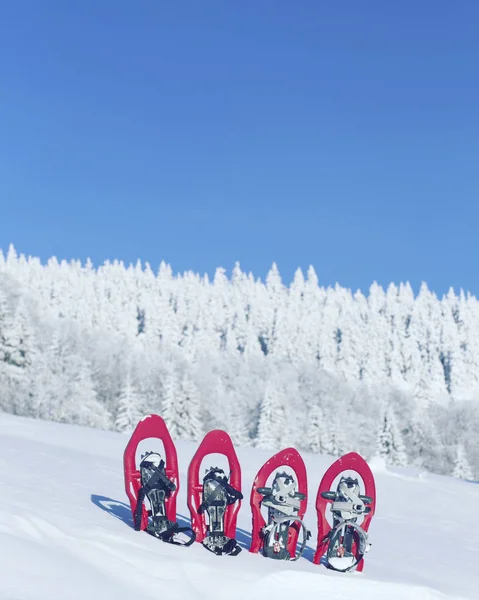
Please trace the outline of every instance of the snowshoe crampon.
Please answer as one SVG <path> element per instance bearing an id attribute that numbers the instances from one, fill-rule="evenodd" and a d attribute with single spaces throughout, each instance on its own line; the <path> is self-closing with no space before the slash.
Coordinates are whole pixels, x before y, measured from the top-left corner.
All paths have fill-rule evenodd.
<path id="1" fill-rule="evenodd" d="M 176 521 L 176 498 L 179 488 L 178 467 L 176 449 L 162 418 L 156 415 L 148 415 L 139 422 L 125 450 L 124 461 L 125 489 L 130 501 L 135 530 L 144 530 L 165 542 L 187 546 L 192 544 L 194 540 L 194 534 L 191 528 L 185 527 L 180 527 Z M 139 442 L 149 438 L 157 438 L 162 441 L 165 449 L 166 463 L 158 452 L 147 452 L 142 458 L 139 466 L 136 465 L 136 453 Z M 147 501 L 149 505 L 149 511 L 146 506 Z"/>
<path id="2" fill-rule="evenodd" d="M 358 453 L 349 453 L 339 459 L 328 469 L 323 477 L 319 487 L 316 502 L 316 506 L 318 517 L 318 544 L 313 562 L 319 564 L 325 554 L 326 567 L 334 570 L 345 572 L 354 570 L 362 571 L 364 564 L 363 557 L 370 547 L 367 531 L 375 511 L 376 497 L 375 483 L 373 475 L 365 460 Z M 361 494 L 359 478 L 352 476 L 342 476 L 335 490 L 331 489 L 333 481 L 345 471 L 354 471 L 364 482 L 366 494 Z M 325 516 L 328 505 L 331 511 L 333 522 L 332 527 Z M 361 523 L 357 522 L 362 519 Z"/>
<path id="3" fill-rule="evenodd" d="M 192 526 L 197 542 L 202 542 L 205 548 L 219 555 L 223 554 L 236 555 L 242 550 L 236 540 L 236 521 L 242 498 L 241 487 L 241 469 L 231 439 L 225 431 L 216 430 L 208 433 L 200 445 L 190 464 L 188 472 L 188 505 L 190 510 Z M 227 457 L 230 469 L 230 477 L 219 467 L 210 467 L 206 472 L 201 483 L 199 473 L 202 459 L 209 454 L 222 454 Z"/>
<path id="4" fill-rule="evenodd" d="M 261 551 L 263 555 L 271 558 L 283 560 L 297 560 L 303 553 L 310 535 L 302 520 L 307 509 L 307 478 L 305 465 L 299 453 L 293 448 L 288 448 L 273 456 L 259 471 L 254 481 L 250 499 L 253 520 L 252 539 L 250 552 L 256 553 Z M 287 466 L 291 468 L 294 474 L 290 474 L 284 471 L 276 471 L 271 487 L 266 487 L 266 483 L 270 475 L 282 466 Z M 268 507 L 268 523 L 264 520 L 260 507 Z M 298 545 L 299 532 L 302 531 L 302 542 Z"/>

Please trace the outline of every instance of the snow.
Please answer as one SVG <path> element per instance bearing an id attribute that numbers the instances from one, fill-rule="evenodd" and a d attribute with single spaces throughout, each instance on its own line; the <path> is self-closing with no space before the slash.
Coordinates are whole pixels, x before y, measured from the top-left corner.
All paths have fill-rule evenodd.
<path id="1" fill-rule="evenodd" d="M 334 458 L 303 453 L 308 470 L 310 497 L 306 522 L 313 536 L 305 556 L 296 563 L 276 562 L 247 552 L 251 520 L 248 498 L 251 484 L 258 469 L 272 453 L 249 448 L 238 448 L 242 469 L 244 500 L 239 517 L 238 541 L 246 549 L 237 557 L 216 557 L 197 544 L 189 548 L 170 546 L 132 528 L 131 514 L 124 491 L 122 461 L 127 435 L 0 414 L 0 573 L 0 597 L 10 600 L 93 599 L 199 599 L 217 597 L 258 599 L 291 597 L 368 600 L 436 600 L 442 598 L 477 598 L 479 546 L 475 516 L 479 502 L 479 484 L 423 473 L 413 469 L 376 467 L 375 472 L 378 495 L 377 511 L 370 529 L 372 546 L 362 574 L 340 574 L 311 563 L 316 535 L 314 499 L 321 476 Z M 186 469 L 196 447 L 195 443 L 179 442 L 177 446 L 181 472 L 178 512 L 180 520 L 186 519 Z"/>
<path id="2" fill-rule="evenodd" d="M 94 268 L 91 262 L 57 260 L 54 256 L 42 265 L 40 259 L 19 254 L 12 245 L 5 255 L 0 251 L 0 410 L 15 415 L 120 431 L 129 429 L 143 413 L 162 413 L 175 439 L 197 440 L 210 428 L 227 429 L 236 443 L 273 449 L 277 441 L 269 434 L 274 426 L 282 427 L 282 442 L 305 451 L 342 455 L 353 449 L 370 458 L 377 450 L 377 435 L 383 425 L 388 425 L 381 438 L 386 463 L 402 467 L 405 463 L 440 474 L 479 479 L 479 298 L 452 291 L 440 299 L 423 284 L 417 297 L 409 284 L 381 286 L 374 282 L 367 295 L 340 286 L 322 287 L 312 266 L 305 277 L 299 269 L 290 285 L 283 283 L 277 265 L 273 265 L 265 282 L 235 265 L 230 278 L 224 268 L 218 268 L 213 279 L 190 271 L 178 275 L 164 262 L 155 274 L 148 264 L 127 265 L 116 259 Z M 462 454 L 456 470 L 458 445 Z"/>

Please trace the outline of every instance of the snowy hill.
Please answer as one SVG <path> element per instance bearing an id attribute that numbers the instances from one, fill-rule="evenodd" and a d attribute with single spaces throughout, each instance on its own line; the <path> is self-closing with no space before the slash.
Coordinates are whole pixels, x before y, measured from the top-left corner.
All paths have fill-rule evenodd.
<path id="1" fill-rule="evenodd" d="M 404 469 L 376 473 L 379 505 L 370 530 L 373 545 L 362 574 L 341 575 L 312 564 L 312 543 L 304 558 L 295 563 L 279 563 L 244 551 L 237 557 L 216 557 L 197 544 L 189 548 L 170 546 L 132 529 L 130 512 L 123 487 L 122 456 L 128 437 L 120 434 L 21 418 L 0 413 L 0 598 L 7 600 L 96 599 L 135 599 L 272 598 L 297 596 L 307 598 L 387 600 L 402 599 L 477 598 L 479 586 L 479 541 L 475 516 L 479 502 L 479 485 Z M 306 522 L 316 538 L 314 499 L 321 476 L 332 461 L 332 457 L 303 454 L 308 470 L 310 498 Z M 239 448 L 238 454 L 243 470 L 243 490 L 247 498 L 256 471 L 273 452 Z M 186 468 L 197 446 L 193 443 L 179 442 L 177 446 L 182 477 L 178 509 L 179 515 L 186 517 Z M 249 504 L 246 500 L 240 510 L 238 540 L 246 549 L 249 545 L 251 518 Z"/>

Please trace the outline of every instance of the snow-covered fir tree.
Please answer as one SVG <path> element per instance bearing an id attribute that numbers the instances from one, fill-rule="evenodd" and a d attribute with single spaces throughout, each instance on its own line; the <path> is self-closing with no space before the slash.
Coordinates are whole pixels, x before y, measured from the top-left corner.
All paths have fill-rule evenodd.
<path id="1" fill-rule="evenodd" d="M 200 413 L 199 395 L 197 387 L 190 375 L 186 372 L 180 373 L 169 367 L 165 375 L 163 383 L 163 407 L 162 414 L 173 438 L 187 440 L 200 440 L 203 434 L 203 427 L 201 422 Z"/>
<path id="2" fill-rule="evenodd" d="M 387 464 L 398 466 L 407 466 L 407 457 L 401 433 L 397 425 L 395 416 L 391 406 L 389 406 L 383 412 L 382 422 L 379 429 L 377 443 L 377 455 L 384 459 Z"/>
<path id="3" fill-rule="evenodd" d="M 458 444 L 456 449 L 456 453 L 454 465 L 453 476 L 460 479 L 469 480 L 473 480 L 474 476 L 473 471 L 468 460 L 466 452 L 464 447 L 462 444 Z"/>
<path id="4" fill-rule="evenodd" d="M 168 366 L 163 377 L 162 384 L 162 401 L 161 414 L 165 421 L 173 438 L 179 438 L 182 433 L 182 420 L 183 416 L 182 412 L 183 408 L 181 404 L 178 400 L 180 397 L 178 374 L 173 367 Z"/>
<path id="5" fill-rule="evenodd" d="M 7 361 L 18 367 L 25 367 L 33 362 L 36 349 L 33 327 L 32 327 L 30 314 L 22 297 L 18 303 L 15 312 L 11 317 L 10 327 L 6 332 L 5 336 L 8 355 Z"/>
<path id="6" fill-rule="evenodd" d="M 340 428 L 336 418 L 333 416 L 330 423 L 329 422 L 327 426 L 328 430 L 328 435 L 325 439 L 325 443 L 323 451 L 327 454 L 338 457 L 345 452 L 345 446 L 344 442 L 343 437 L 340 432 Z"/>
<path id="7" fill-rule="evenodd" d="M 336 416 L 334 415 L 328 419 L 325 418 L 325 413 L 320 405 L 315 405 L 310 409 L 307 433 L 308 443 L 307 448 L 313 452 L 327 454 L 339 457 L 343 452 L 344 443 L 340 431 Z"/>
<path id="8" fill-rule="evenodd" d="M 325 421 L 324 413 L 320 405 L 317 404 L 312 407 L 309 415 L 309 419 L 307 431 L 308 443 L 308 449 L 315 453 L 327 453 L 327 449 L 329 449 L 331 445 L 331 441 L 328 429 L 328 425 Z"/>
<path id="9" fill-rule="evenodd" d="M 299 269 L 289 287 L 274 264 L 264 283 L 235 264 L 231 277 L 220 267 L 212 279 L 189 272 L 177 276 L 165 262 L 156 271 L 147 264 L 126 265 L 115 259 L 95 268 L 91 262 L 49 260 L 43 265 L 38 258 L 22 256 L 12 247 L 0 255 L 0 410 L 16 414 L 113 429 L 130 428 L 138 416 L 154 411 L 165 416 L 174 438 L 197 440 L 212 427 L 226 428 L 237 443 L 276 448 L 286 445 L 337 455 L 354 449 L 369 457 L 377 451 L 375 432 L 381 430 L 379 450 L 392 464 L 409 464 L 443 473 L 453 473 L 455 445 L 465 446 L 473 474 L 479 471 L 479 301 L 474 295 L 450 291 L 441 299 L 423 284 L 416 298 L 410 284 L 372 285 L 368 294 L 339 287 L 322 288 L 313 266 L 304 274 Z"/>
<path id="10" fill-rule="evenodd" d="M 183 375 L 180 384 L 180 392 L 176 399 L 176 402 L 182 403 L 184 408 L 181 421 L 183 429 L 182 438 L 194 441 L 199 441 L 204 436 L 203 427 L 200 416 L 200 397 L 198 387 L 190 374 L 186 371 Z"/>
<path id="11" fill-rule="evenodd" d="M 130 373 L 127 373 L 124 384 L 121 390 L 118 400 L 118 409 L 115 421 L 115 427 L 117 431 L 125 433 L 133 431 L 133 430 L 143 416 L 143 411 L 140 409 L 142 404 L 141 399 L 133 382 Z"/>
<path id="12" fill-rule="evenodd" d="M 0 362 L 7 361 L 9 356 L 9 350 L 7 346 L 7 342 L 8 338 L 11 334 L 9 330 L 13 327 L 13 325 L 10 320 L 11 316 L 11 312 L 7 298 L 8 297 L 0 285 Z"/>
<path id="13" fill-rule="evenodd" d="M 261 449 L 275 449 L 282 444 L 282 435 L 285 424 L 285 413 L 283 404 L 283 400 L 278 389 L 271 380 L 266 383 L 264 394 L 260 405 L 258 431 L 256 442 L 257 447 Z"/>
<path id="14" fill-rule="evenodd" d="M 67 356 L 65 378 L 66 382 L 65 389 L 65 422 L 71 422 L 80 425 L 84 425 L 92 427 L 107 428 L 111 427 L 111 416 L 103 405 L 99 401 L 97 392 L 93 380 L 91 367 L 88 361 L 83 357 L 76 355 Z"/>

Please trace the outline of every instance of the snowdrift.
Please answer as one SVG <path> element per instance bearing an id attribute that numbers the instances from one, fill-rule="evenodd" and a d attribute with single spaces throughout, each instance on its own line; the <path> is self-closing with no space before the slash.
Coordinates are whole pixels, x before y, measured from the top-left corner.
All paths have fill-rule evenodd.
<path id="1" fill-rule="evenodd" d="M 295 563 L 269 560 L 248 552 L 251 536 L 251 514 L 248 501 L 242 505 L 238 520 L 238 540 L 245 550 L 237 557 L 216 557 L 197 544 L 189 548 L 174 547 L 133 530 L 130 510 L 124 490 L 122 458 L 128 436 L 96 430 L 27 419 L 0 413 L 0 597 L 13 600 L 90 599 L 204 599 L 226 594 L 229 599 L 258 599 L 282 597 L 290 593 L 310 599 L 318 598 L 368 600 L 437 600 L 443 598 L 477 598 L 479 586 L 479 542 L 475 516 L 479 500 L 479 485 L 407 469 L 386 470 L 378 468 L 375 473 L 378 495 L 377 511 L 370 529 L 372 548 L 363 573 L 342 575 L 312 564 L 317 529 L 313 498 L 322 475 L 334 459 L 327 456 L 303 455 L 307 466 L 310 498 L 305 520 L 313 534 L 304 558 Z M 272 452 L 238 447 L 237 451 L 242 467 L 243 491 L 247 497 L 255 474 Z M 179 521 L 187 520 L 186 493 L 186 470 L 198 444 L 179 442 L 177 446 L 181 477 L 178 505 Z"/>

